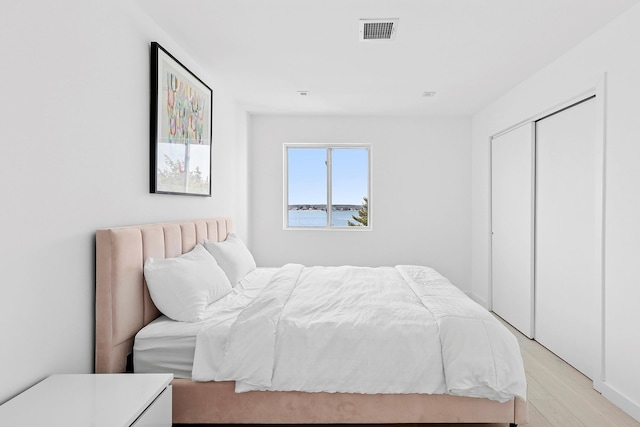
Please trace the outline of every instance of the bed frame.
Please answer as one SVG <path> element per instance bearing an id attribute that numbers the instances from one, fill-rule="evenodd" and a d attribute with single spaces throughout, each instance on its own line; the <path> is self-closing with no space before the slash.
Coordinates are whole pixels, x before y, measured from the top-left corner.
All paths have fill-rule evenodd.
<path id="1" fill-rule="evenodd" d="M 502 403 L 487 399 L 421 394 L 374 394 L 281 392 L 259 391 L 236 394 L 233 382 L 194 382 L 189 379 L 173 379 L 173 423 L 254 424 L 331 424 L 358 423 L 362 424 L 393 423 L 508 423 L 513 425 L 527 423 L 527 403 L 521 398 Z M 207 219 L 125 227 L 98 230 L 96 234 L 96 338 L 95 373 L 119 373 L 127 371 L 127 362 L 132 352 L 135 333 L 160 315 L 151 299 L 143 277 L 143 264 L 147 257 L 175 257 L 187 252 L 204 240 L 223 241 L 232 229 L 232 221 L 228 218 Z"/>

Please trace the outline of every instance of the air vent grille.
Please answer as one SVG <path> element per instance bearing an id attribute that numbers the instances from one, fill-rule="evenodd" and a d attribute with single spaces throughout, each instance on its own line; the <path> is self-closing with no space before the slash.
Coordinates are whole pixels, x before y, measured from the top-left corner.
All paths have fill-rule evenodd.
<path id="1" fill-rule="evenodd" d="M 393 23 L 389 22 L 382 22 L 378 23 L 365 23 L 364 28 L 364 39 L 390 39 L 392 34 Z"/>
<path id="2" fill-rule="evenodd" d="M 362 19 L 361 18 L 359 28 L 360 41 L 381 40 L 393 40 L 396 33 L 398 23 L 398 19 Z"/>

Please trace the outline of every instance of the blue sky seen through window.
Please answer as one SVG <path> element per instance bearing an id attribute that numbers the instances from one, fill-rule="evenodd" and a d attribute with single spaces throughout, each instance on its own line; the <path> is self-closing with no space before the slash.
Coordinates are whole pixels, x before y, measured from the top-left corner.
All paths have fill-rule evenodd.
<path id="1" fill-rule="evenodd" d="M 368 196 L 368 149 L 351 149 L 333 149 L 332 154 L 332 201 L 333 205 L 345 204 L 358 205 L 363 203 L 363 198 Z"/>
<path id="2" fill-rule="evenodd" d="M 325 164 L 327 157 L 327 148 L 309 148 L 289 147 L 287 152 L 288 162 L 288 205 L 313 204 L 327 204 L 327 169 Z M 368 196 L 368 148 L 333 148 L 332 153 L 332 201 L 333 205 L 342 204 L 361 205 L 364 197 Z"/>
<path id="3" fill-rule="evenodd" d="M 327 199 L 326 158 L 326 148 L 288 148 L 288 188 L 289 196 L 288 205 L 311 204 L 326 204 Z"/>

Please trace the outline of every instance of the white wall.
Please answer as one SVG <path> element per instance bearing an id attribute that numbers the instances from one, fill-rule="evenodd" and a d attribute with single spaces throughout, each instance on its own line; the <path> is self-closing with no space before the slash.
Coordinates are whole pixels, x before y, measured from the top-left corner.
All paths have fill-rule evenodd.
<path id="1" fill-rule="evenodd" d="M 411 263 L 432 266 L 445 275 L 462 290 L 469 290 L 470 272 L 470 120 L 466 118 L 419 118 L 252 116 L 250 142 L 250 204 L 251 248 L 258 264 L 264 266 L 278 266 L 288 262 L 298 262 L 308 265 L 339 265 L 346 264 L 372 266 Z M 373 232 L 283 230 L 283 143 L 372 143 L 373 186 L 370 197 Z"/>
<path id="2" fill-rule="evenodd" d="M 215 77 L 204 72 L 192 58 L 127 1 L 63 0 L 54 2 L 5 2 L 0 19 L 0 39 L 2 92 L 0 96 L 1 150 L 0 180 L 2 237 L 0 248 L 0 404 L 52 373 L 92 373 L 94 348 L 94 231 L 101 227 L 225 215 L 239 218 L 236 231 L 247 237 L 246 148 L 246 116 L 229 94 L 216 85 Z M 213 88 L 215 101 L 213 163 L 213 198 L 149 195 L 149 42 L 158 41 Z"/>
<path id="3" fill-rule="evenodd" d="M 489 279 L 489 136 L 523 120 L 540 113 L 595 86 L 606 71 L 607 77 L 606 117 L 605 290 L 605 354 L 603 394 L 621 406 L 636 418 L 640 420 L 640 371 L 636 358 L 640 351 L 640 336 L 638 330 L 640 323 L 640 166 L 640 128 L 637 121 L 640 116 L 640 63 L 637 52 L 640 41 L 640 5 L 626 13 L 474 116 L 472 128 L 472 204 L 473 208 L 472 229 L 472 263 L 473 293 L 475 298 L 486 303 L 488 297 Z"/>

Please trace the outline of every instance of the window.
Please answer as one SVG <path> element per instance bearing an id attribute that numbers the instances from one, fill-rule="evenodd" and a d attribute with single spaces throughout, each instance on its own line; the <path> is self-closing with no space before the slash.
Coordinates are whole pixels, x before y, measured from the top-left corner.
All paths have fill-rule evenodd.
<path id="1" fill-rule="evenodd" d="M 284 183 L 285 191 L 284 224 L 285 228 L 361 230 L 371 230 L 370 213 L 370 145 L 284 144 Z"/>

